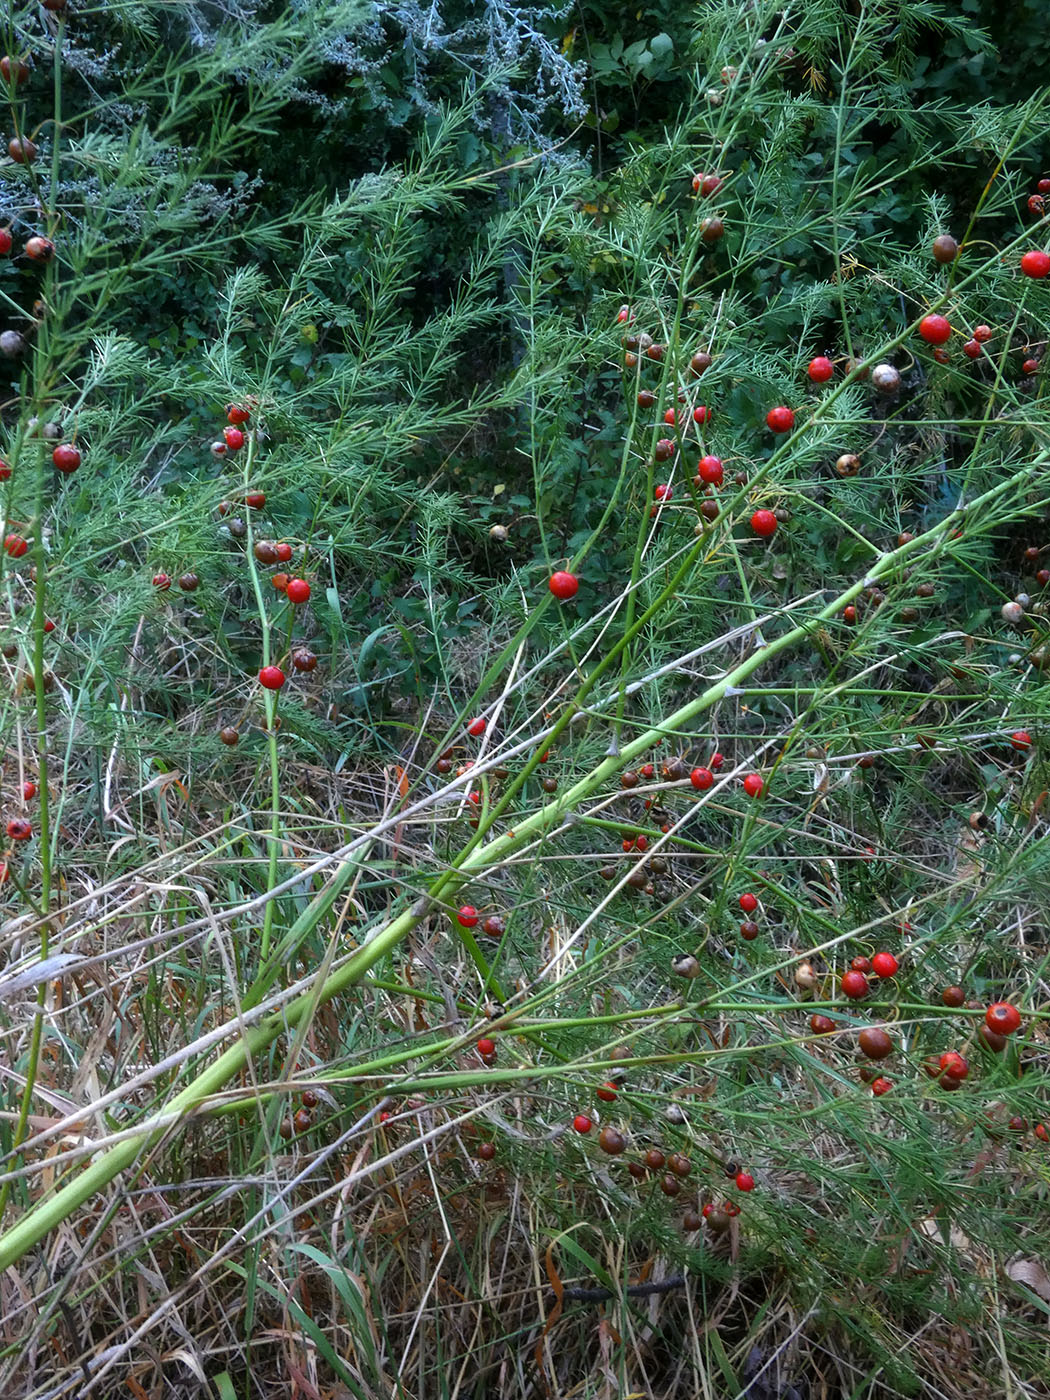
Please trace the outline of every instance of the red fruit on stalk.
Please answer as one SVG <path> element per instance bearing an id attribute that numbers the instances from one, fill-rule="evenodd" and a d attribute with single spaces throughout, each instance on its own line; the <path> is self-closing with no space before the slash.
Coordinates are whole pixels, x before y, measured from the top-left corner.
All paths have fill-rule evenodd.
<path id="1" fill-rule="evenodd" d="M 493 1057 L 496 1053 L 496 1044 L 491 1038 L 483 1037 L 478 1040 L 476 1047 L 479 1054 L 484 1058 Z"/>
<path id="2" fill-rule="evenodd" d="M 871 963 L 872 969 L 879 978 L 890 978 L 896 975 L 899 965 L 897 958 L 889 952 L 881 951 L 874 955 Z"/>
<path id="3" fill-rule="evenodd" d="M 1050 253 L 1039 250 L 1031 250 L 1023 255 L 1021 259 L 1021 270 L 1028 277 L 1039 280 L 1045 278 L 1050 272 Z"/>
<path id="4" fill-rule="evenodd" d="M 941 346 L 948 342 L 951 336 L 951 326 L 947 318 L 939 314 L 931 314 L 924 317 L 920 322 L 918 328 L 919 334 L 928 344 Z"/>
<path id="5" fill-rule="evenodd" d="M 717 456 L 706 455 L 698 462 L 698 475 L 701 482 L 708 485 L 720 486 L 724 479 L 723 463 Z"/>
<path id="6" fill-rule="evenodd" d="M 579 583 L 575 575 L 567 571 L 556 571 L 550 578 L 549 584 L 550 592 L 561 601 L 568 601 L 577 595 Z"/>
<path id="7" fill-rule="evenodd" d="M 761 796 L 764 790 L 764 783 L 762 777 L 756 773 L 751 773 L 746 776 L 743 781 L 743 787 L 748 796 L 753 798 L 757 798 Z"/>
<path id="8" fill-rule="evenodd" d="M 264 688 L 275 691 L 280 689 L 285 683 L 285 675 L 279 666 L 269 665 L 260 669 L 258 679 Z"/>
<path id="9" fill-rule="evenodd" d="M 311 592 L 310 584 L 304 579 L 293 578 L 288 581 L 285 591 L 290 602 L 294 604 L 302 604 L 309 600 Z"/>
<path id="10" fill-rule="evenodd" d="M 470 905 L 464 905 L 459 908 L 456 915 L 457 922 L 464 928 L 473 928 L 479 921 L 479 916 L 475 908 Z"/>
<path id="11" fill-rule="evenodd" d="M 997 1034 L 1007 1036 L 1015 1032 L 1021 1026 L 1021 1016 L 1019 1010 L 1010 1003 L 999 1002 L 991 1005 L 987 1009 L 985 1018 L 987 1029 Z"/>
<path id="12" fill-rule="evenodd" d="M 577 1133 L 586 1134 L 590 1132 L 593 1126 L 592 1121 L 586 1114 L 578 1114 L 574 1117 L 572 1126 Z"/>
<path id="13" fill-rule="evenodd" d="M 230 451 L 238 451 L 243 447 L 245 439 L 245 434 L 239 427 L 229 426 L 223 430 L 223 438 L 227 446 Z"/>
<path id="14" fill-rule="evenodd" d="M 690 775 L 691 784 L 698 790 L 705 790 L 711 787 L 714 781 L 714 776 L 708 768 L 702 767 L 698 767 L 693 769 Z"/>
<path id="15" fill-rule="evenodd" d="M 832 361 L 824 356 L 819 356 L 812 359 L 807 368 L 808 375 L 814 383 L 825 383 L 833 377 L 834 367 Z"/>
<path id="16" fill-rule="evenodd" d="M 848 999 L 860 999 L 867 995 L 869 988 L 867 977 L 861 972 L 850 970 L 844 974 L 841 980 L 841 991 Z"/>
<path id="17" fill-rule="evenodd" d="M 238 426 L 242 425 L 248 421 L 250 417 L 250 411 L 247 407 L 231 403 L 227 405 L 226 412 L 228 423 L 234 426 Z"/>
<path id="18" fill-rule="evenodd" d="M 782 434 L 792 430 L 795 423 L 795 413 L 787 406 L 777 406 L 769 411 L 766 416 L 767 425 L 773 433 Z"/>
<path id="19" fill-rule="evenodd" d="M 38 234 L 29 238 L 26 243 L 24 249 L 24 255 L 32 261 L 45 264 L 51 261 L 56 251 L 55 244 L 50 240 Z"/>
<path id="20" fill-rule="evenodd" d="M 773 511 L 765 509 L 759 509 L 753 513 L 750 523 L 753 532 L 760 537 L 769 538 L 775 533 L 777 526 L 777 520 Z"/>
<path id="21" fill-rule="evenodd" d="M 75 472 L 80 466 L 82 459 L 81 454 L 77 448 L 71 444 L 61 444 L 53 449 L 52 458 L 55 467 L 60 471 L 67 474 Z"/>

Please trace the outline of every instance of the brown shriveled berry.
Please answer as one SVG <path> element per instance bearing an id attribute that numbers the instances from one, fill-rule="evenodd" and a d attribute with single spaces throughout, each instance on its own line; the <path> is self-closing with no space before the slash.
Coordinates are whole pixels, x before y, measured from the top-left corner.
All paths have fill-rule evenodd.
<path id="1" fill-rule="evenodd" d="M 668 1160 L 667 1164 L 671 1172 L 680 1177 L 685 1177 L 689 1175 L 692 1169 L 692 1164 L 689 1158 L 682 1154 L 677 1152 L 672 1154 Z"/>
<path id="2" fill-rule="evenodd" d="M 964 989 L 960 986 L 956 985 L 952 985 L 945 988 L 942 992 L 941 996 L 942 1004 L 947 1007 L 954 1008 L 962 1007 L 965 1003 L 966 998 Z"/>
<path id="3" fill-rule="evenodd" d="M 958 254 L 959 248 L 956 240 L 950 234 L 940 234 L 934 240 L 932 246 L 933 257 L 939 264 L 946 265 L 954 261 Z"/>
<path id="4" fill-rule="evenodd" d="M 661 1171 L 664 1169 L 666 1159 L 664 1153 L 658 1148 L 653 1147 L 648 1150 L 645 1155 L 645 1164 L 648 1169 L 654 1172 Z"/>
<path id="5" fill-rule="evenodd" d="M 610 1155 L 618 1155 L 625 1151 L 627 1144 L 626 1136 L 617 1128 L 611 1125 L 606 1125 L 601 1129 L 598 1140 L 599 1148 Z"/>
<path id="6" fill-rule="evenodd" d="M 665 1196 L 672 1197 L 676 1196 L 680 1193 L 681 1187 L 679 1180 L 673 1175 L 666 1175 L 661 1179 L 660 1188 Z"/>
<path id="7" fill-rule="evenodd" d="M 1006 1047 L 1008 1038 L 990 1029 L 982 1023 L 978 1028 L 978 1036 L 987 1049 L 994 1053 L 1001 1053 Z"/>
<path id="8" fill-rule="evenodd" d="M 237 745 L 239 741 L 239 733 L 237 729 L 231 726 L 226 726 L 219 731 L 219 736 L 220 740 L 224 745 L 232 747 Z"/>
<path id="9" fill-rule="evenodd" d="M 864 1055 L 873 1060 L 883 1060 L 893 1053 L 894 1047 L 893 1041 L 886 1031 L 878 1027 L 868 1027 L 861 1031 L 858 1040 L 859 1047 Z"/>

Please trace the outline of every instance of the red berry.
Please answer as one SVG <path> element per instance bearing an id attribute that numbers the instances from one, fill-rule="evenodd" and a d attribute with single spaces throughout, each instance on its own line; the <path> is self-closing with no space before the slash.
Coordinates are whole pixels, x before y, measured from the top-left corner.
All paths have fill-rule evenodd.
<path id="1" fill-rule="evenodd" d="M 55 467 L 63 473 L 73 473 L 79 468 L 82 459 L 79 450 L 71 444 L 61 444 L 53 450 L 52 457 Z"/>
<path id="2" fill-rule="evenodd" d="M 262 509 L 266 501 L 266 496 L 264 492 L 258 491 L 246 493 L 244 500 L 246 505 L 252 509 Z"/>
<path id="3" fill-rule="evenodd" d="M 483 1161 L 492 1161 L 496 1155 L 496 1148 L 494 1144 L 490 1142 L 483 1142 L 478 1146 L 476 1156 Z"/>
<path id="4" fill-rule="evenodd" d="M 31 800 L 36 796 L 37 790 L 36 784 L 31 781 L 24 781 L 22 791 L 23 799 L 27 801 Z"/>
<path id="5" fill-rule="evenodd" d="M 271 582 L 277 591 L 284 592 L 287 588 L 290 580 L 288 574 L 283 572 L 278 572 L 272 576 Z"/>
<path id="6" fill-rule="evenodd" d="M 736 1174 L 735 1181 L 737 1188 L 743 1192 L 748 1192 L 753 1191 L 755 1184 L 752 1174 L 742 1171 Z"/>
<path id="7" fill-rule="evenodd" d="M 938 347 L 932 351 L 934 360 L 941 364 L 946 364 L 950 363 L 950 355 L 945 349 Z"/>
<path id="8" fill-rule="evenodd" d="M 609 1081 L 596 1089 L 596 1097 L 603 1102 L 612 1102 L 616 1100 L 617 1096 L 617 1092 L 616 1085 Z"/>
<path id="9" fill-rule="evenodd" d="M 777 526 L 777 520 L 773 511 L 766 509 L 759 509 L 754 512 L 750 522 L 753 532 L 760 537 L 770 537 L 775 533 Z"/>
<path id="10" fill-rule="evenodd" d="M 0 460 L 0 481 L 6 480 L 10 478 L 12 474 L 12 468 L 6 461 Z"/>
<path id="11" fill-rule="evenodd" d="M 483 1037 L 477 1041 L 477 1051 L 483 1057 L 490 1057 L 496 1055 L 496 1044 L 491 1038 Z"/>
<path id="12" fill-rule="evenodd" d="M 859 955 L 851 959 L 850 967 L 854 971 L 865 974 L 869 974 L 872 970 L 872 964 L 870 959 L 863 955 Z"/>
<path id="13" fill-rule="evenodd" d="M 592 1128 L 592 1121 L 586 1114 L 577 1114 L 573 1120 L 573 1127 L 575 1131 L 581 1134 L 586 1134 L 590 1132 Z"/>
<path id="14" fill-rule="evenodd" d="M 159 572 L 152 577 L 152 584 L 159 591 L 168 591 L 171 586 L 171 578 L 166 572 Z"/>
<path id="15" fill-rule="evenodd" d="M 947 1075 L 958 1080 L 964 1080 L 968 1075 L 970 1069 L 967 1061 L 960 1053 L 953 1051 L 948 1051 L 940 1056 L 939 1065 L 940 1070 Z"/>
<path id="16" fill-rule="evenodd" d="M 705 484 L 717 486 L 722 485 L 724 477 L 723 463 L 718 457 L 711 455 L 706 455 L 700 459 L 698 466 L 698 475 L 701 482 Z"/>
<path id="17" fill-rule="evenodd" d="M 743 787 L 748 796 L 756 799 L 762 795 L 764 788 L 764 783 L 762 777 L 756 773 L 751 773 L 746 776 L 743 781 Z"/>
<path id="18" fill-rule="evenodd" d="M 223 430 L 223 437 L 227 446 L 230 451 L 236 451 L 243 447 L 245 439 L 245 434 L 239 427 L 229 426 Z"/>
<path id="19" fill-rule="evenodd" d="M 836 1023 L 830 1018 L 823 1014 L 818 1013 L 813 1015 L 809 1018 L 810 1028 L 814 1034 L 822 1035 L 832 1033 L 836 1028 Z"/>
<path id="20" fill-rule="evenodd" d="M 880 1076 L 873 1080 L 870 1087 L 873 1095 L 877 1096 L 881 1096 L 887 1093 L 892 1087 L 892 1082 L 887 1078 Z"/>
<path id="21" fill-rule="evenodd" d="M 714 781 L 714 777 L 710 770 L 704 767 L 698 767 L 693 769 L 690 775 L 691 784 L 698 790 L 705 790 L 711 787 Z"/>
<path id="22" fill-rule="evenodd" d="M 785 406 L 779 406 L 770 410 L 766 416 L 767 425 L 773 433 L 780 434 L 792 431 L 796 419 L 793 410 Z"/>
<path id="23" fill-rule="evenodd" d="M 998 1002 L 989 1006 L 986 1012 L 986 1025 L 989 1030 L 1001 1035 L 1009 1035 L 1015 1032 L 1021 1024 L 1021 1015 L 1017 1008 L 1010 1003 Z"/>
<path id="24" fill-rule="evenodd" d="M 834 371 L 833 363 L 826 356 L 817 356 L 808 365 L 807 372 L 811 380 L 817 383 L 824 383 L 832 378 Z"/>
<path id="25" fill-rule="evenodd" d="M 754 894 L 749 892 L 741 895 L 738 900 L 739 906 L 744 913 L 752 913 L 758 908 L 758 900 Z"/>
<path id="26" fill-rule="evenodd" d="M 290 602 L 294 604 L 302 604 L 309 600 L 311 589 L 309 583 L 305 580 L 297 578 L 291 578 L 288 583 L 285 592 Z"/>
<path id="27" fill-rule="evenodd" d="M 717 751 L 711 755 L 708 765 L 713 772 L 719 771 L 723 765 L 725 760 L 723 755 Z"/>
<path id="28" fill-rule="evenodd" d="M 977 325 L 974 329 L 972 338 L 980 343 L 985 343 L 993 337 L 993 333 L 992 328 L 983 323 Z"/>
<path id="29" fill-rule="evenodd" d="M 259 681 L 264 688 L 272 690 L 279 690 L 285 682 L 285 675 L 281 668 L 275 665 L 270 665 L 262 668 L 259 672 Z"/>
<path id="30" fill-rule="evenodd" d="M 975 359 L 979 358 L 982 352 L 981 344 L 975 339 L 964 342 L 963 348 L 963 352 L 968 358 Z"/>
<path id="31" fill-rule="evenodd" d="M 12 558 L 20 558 L 26 554 L 28 547 L 28 542 L 22 537 L 13 533 L 5 536 L 4 543 L 5 552 Z"/>
<path id="32" fill-rule="evenodd" d="M 1033 1129 L 1033 1133 L 1036 1138 L 1043 1142 L 1050 1142 L 1050 1131 L 1048 1131 L 1046 1124 L 1040 1122 L 1035 1125 Z"/>
<path id="33" fill-rule="evenodd" d="M 867 995 L 869 988 L 866 976 L 862 973 L 854 970 L 850 970 L 844 974 L 841 980 L 841 991 L 848 999 L 860 999 Z"/>
<path id="34" fill-rule="evenodd" d="M 694 191 L 703 197 L 707 197 L 717 192 L 722 184 L 721 178 L 715 174 L 698 174 L 693 175 L 692 186 Z"/>
<path id="35" fill-rule="evenodd" d="M 899 966 L 897 958 L 891 953 L 881 950 L 872 957 L 872 969 L 879 978 L 891 978 L 898 972 Z"/>
<path id="36" fill-rule="evenodd" d="M 1019 730 L 1012 733 L 1010 741 L 1012 748 L 1018 751 L 1023 751 L 1029 749 L 1032 744 L 1031 734 L 1024 730 Z"/>
<path id="37" fill-rule="evenodd" d="M 931 314 L 926 316 L 920 321 L 918 329 L 920 335 L 928 344 L 941 346 L 948 342 L 951 336 L 951 326 L 947 318 L 939 314 Z"/>
<path id="38" fill-rule="evenodd" d="M 32 835 L 32 829 L 29 822 L 21 818 L 13 818 L 7 822 L 6 831 L 9 840 L 16 842 L 28 840 Z"/>
<path id="39" fill-rule="evenodd" d="M 1044 194 L 1050 193 L 1050 178 L 1043 177 L 1038 180 L 1036 188 L 1039 193 Z"/>
<path id="40" fill-rule="evenodd" d="M 36 235 L 28 239 L 24 248 L 24 254 L 32 261 L 43 263 L 49 263 L 56 252 L 54 242 L 44 237 Z"/>
<path id="41" fill-rule="evenodd" d="M 247 422 L 250 417 L 250 410 L 244 406 L 230 403 L 227 407 L 226 411 L 228 423 L 235 426 L 241 425 Z"/>
<path id="42" fill-rule="evenodd" d="M 464 905 L 459 908 L 456 915 L 457 921 L 463 928 L 473 928 L 479 921 L 479 916 L 475 908 L 470 905 Z"/>
<path id="43" fill-rule="evenodd" d="M 579 582 L 576 576 L 567 571 L 556 571 L 550 578 L 549 587 L 552 594 L 561 601 L 567 601 L 576 596 L 579 586 Z"/>
<path id="44" fill-rule="evenodd" d="M 1026 202 L 1028 211 L 1036 215 L 1043 215 L 1045 208 L 1045 203 L 1043 198 L 1039 193 L 1034 193 L 1028 197 Z"/>
<path id="45" fill-rule="evenodd" d="M 292 546 L 286 542 L 280 542 L 275 545 L 276 554 L 279 562 L 286 563 L 291 560 L 293 552 Z"/>
<path id="46" fill-rule="evenodd" d="M 1024 359 L 1022 366 L 1022 372 L 1028 375 L 1034 375 L 1039 370 L 1040 360 L 1033 358 Z"/>
<path id="47" fill-rule="evenodd" d="M 1021 259 L 1021 269 L 1024 274 L 1034 279 L 1044 279 L 1050 272 L 1050 253 L 1038 250 L 1031 250 L 1023 255 Z"/>
<path id="48" fill-rule="evenodd" d="M 13 240 L 9 229 L 5 227 L 0 229 L 0 255 L 7 255 L 11 250 L 13 244 Z"/>
<path id="49" fill-rule="evenodd" d="M 474 737 L 478 737 L 484 734 L 486 727 L 486 721 L 480 717 L 476 717 L 468 723 L 467 730 L 468 734 Z"/>
<path id="50" fill-rule="evenodd" d="M 655 500 L 659 502 L 668 501 L 673 497 L 673 487 L 668 484 L 661 484 L 655 487 L 654 494 Z"/>
<path id="51" fill-rule="evenodd" d="M 850 625 L 855 624 L 857 615 L 855 605 L 847 605 L 843 610 L 843 620 Z"/>
<path id="52" fill-rule="evenodd" d="M 665 462 L 670 460 L 674 456 L 676 445 L 673 439 L 664 438 L 658 441 L 654 450 L 654 459 L 658 462 Z"/>

